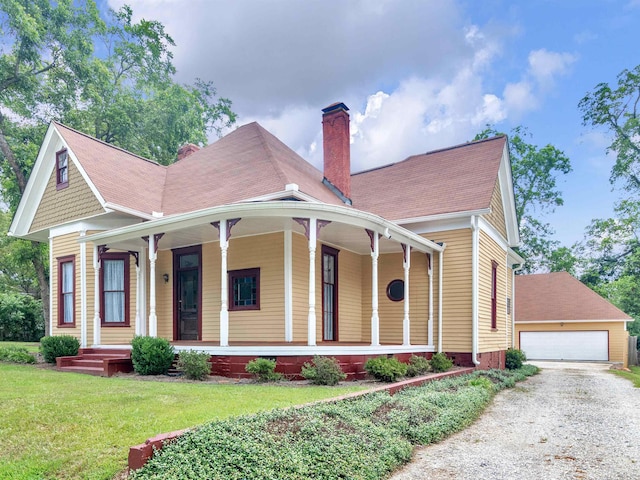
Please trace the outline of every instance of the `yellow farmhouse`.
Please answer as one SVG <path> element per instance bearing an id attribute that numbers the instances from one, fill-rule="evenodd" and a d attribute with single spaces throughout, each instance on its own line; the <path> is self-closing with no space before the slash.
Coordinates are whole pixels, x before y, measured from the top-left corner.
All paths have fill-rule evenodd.
<path id="1" fill-rule="evenodd" d="M 351 174 L 350 165 L 349 108 L 340 102 L 323 109 L 324 168 L 322 173 L 255 122 L 243 126 L 203 149 L 188 144 L 180 150 L 176 163 L 165 167 L 54 122 L 49 126 L 26 189 L 10 229 L 10 235 L 50 243 L 50 335 L 76 335 L 86 356 L 125 354 L 135 334 L 168 338 L 177 350 L 194 349 L 211 354 L 213 374 L 243 375 L 246 362 L 257 357 L 275 358 L 282 373 L 299 374 L 301 364 L 317 354 L 337 357 L 351 378 L 362 376 L 365 359 L 381 355 L 411 356 L 445 352 L 460 365 L 504 368 L 505 351 L 514 344 L 513 304 L 514 270 L 523 260 L 511 249 L 519 243 L 507 138 L 501 136 L 416 155 L 380 168 Z M 80 370 L 99 369 L 80 359 L 64 368 Z"/>

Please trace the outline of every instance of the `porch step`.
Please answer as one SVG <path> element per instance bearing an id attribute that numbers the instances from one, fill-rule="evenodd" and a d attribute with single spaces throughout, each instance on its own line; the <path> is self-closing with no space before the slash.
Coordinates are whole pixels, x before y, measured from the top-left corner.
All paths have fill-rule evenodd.
<path id="1" fill-rule="evenodd" d="M 129 372 L 133 370 L 130 350 L 106 349 L 80 349 L 78 356 L 64 357 L 60 357 L 56 359 L 56 366 L 57 370 L 109 377 L 118 372 Z"/>

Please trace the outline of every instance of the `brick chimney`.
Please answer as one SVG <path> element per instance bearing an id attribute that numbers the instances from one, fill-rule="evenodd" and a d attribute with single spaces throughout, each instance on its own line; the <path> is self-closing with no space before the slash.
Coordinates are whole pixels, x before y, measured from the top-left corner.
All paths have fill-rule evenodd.
<path id="1" fill-rule="evenodd" d="M 188 143 L 178 149 L 177 161 L 179 161 L 194 153 L 199 150 L 200 150 L 200 147 L 194 144 Z"/>
<path id="2" fill-rule="evenodd" d="M 335 193 L 346 204 L 351 205 L 350 172 L 350 136 L 348 107 L 343 103 L 335 103 L 323 109 L 323 116 L 322 120 L 323 128 L 324 172 L 323 183 Z"/>

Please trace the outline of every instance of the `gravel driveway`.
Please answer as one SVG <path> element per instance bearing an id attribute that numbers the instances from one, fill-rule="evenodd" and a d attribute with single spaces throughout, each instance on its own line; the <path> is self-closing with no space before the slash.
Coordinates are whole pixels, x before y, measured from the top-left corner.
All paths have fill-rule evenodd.
<path id="1" fill-rule="evenodd" d="M 391 478 L 395 480 L 432 479 L 504 479 L 533 480 L 574 479 L 587 480 L 640 479 L 640 389 L 633 387 L 632 383 L 607 372 L 609 364 L 553 362 L 531 362 L 542 368 L 541 373 L 497 395 L 482 417 L 470 427 L 440 443 L 416 450 L 413 462 Z"/>

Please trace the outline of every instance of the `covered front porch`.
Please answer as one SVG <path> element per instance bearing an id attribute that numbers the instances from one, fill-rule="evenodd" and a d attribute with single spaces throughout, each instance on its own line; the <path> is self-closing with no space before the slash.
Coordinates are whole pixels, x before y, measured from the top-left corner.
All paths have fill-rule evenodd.
<path id="1" fill-rule="evenodd" d="M 171 341 L 177 350 L 194 349 L 207 352 L 215 358 L 235 358 L 238 362 L 247 357 L 310 358 L 314 355 L 363 358 L 385 354 L 408 355 L 415 353 L 427 355 L 436 351 L 441 343 L 442 258 L 444 247 L 374 215 L 351 208 L 303 201 L 268 201 L 227 205 L 181 215 L 168 216 L 107 232 L 88 235 L 80 241 L 92 247 L 95 287 L 93 321 L 81 325 L 81 345 L 102 348 L 128 345 L 133 335 L 161 336 Z M 104 254 L 127 251 L 135 261 L 135 273 L 131 282 L 133 290 L 129 330 L 104 323 L 99 281 Z"/>

